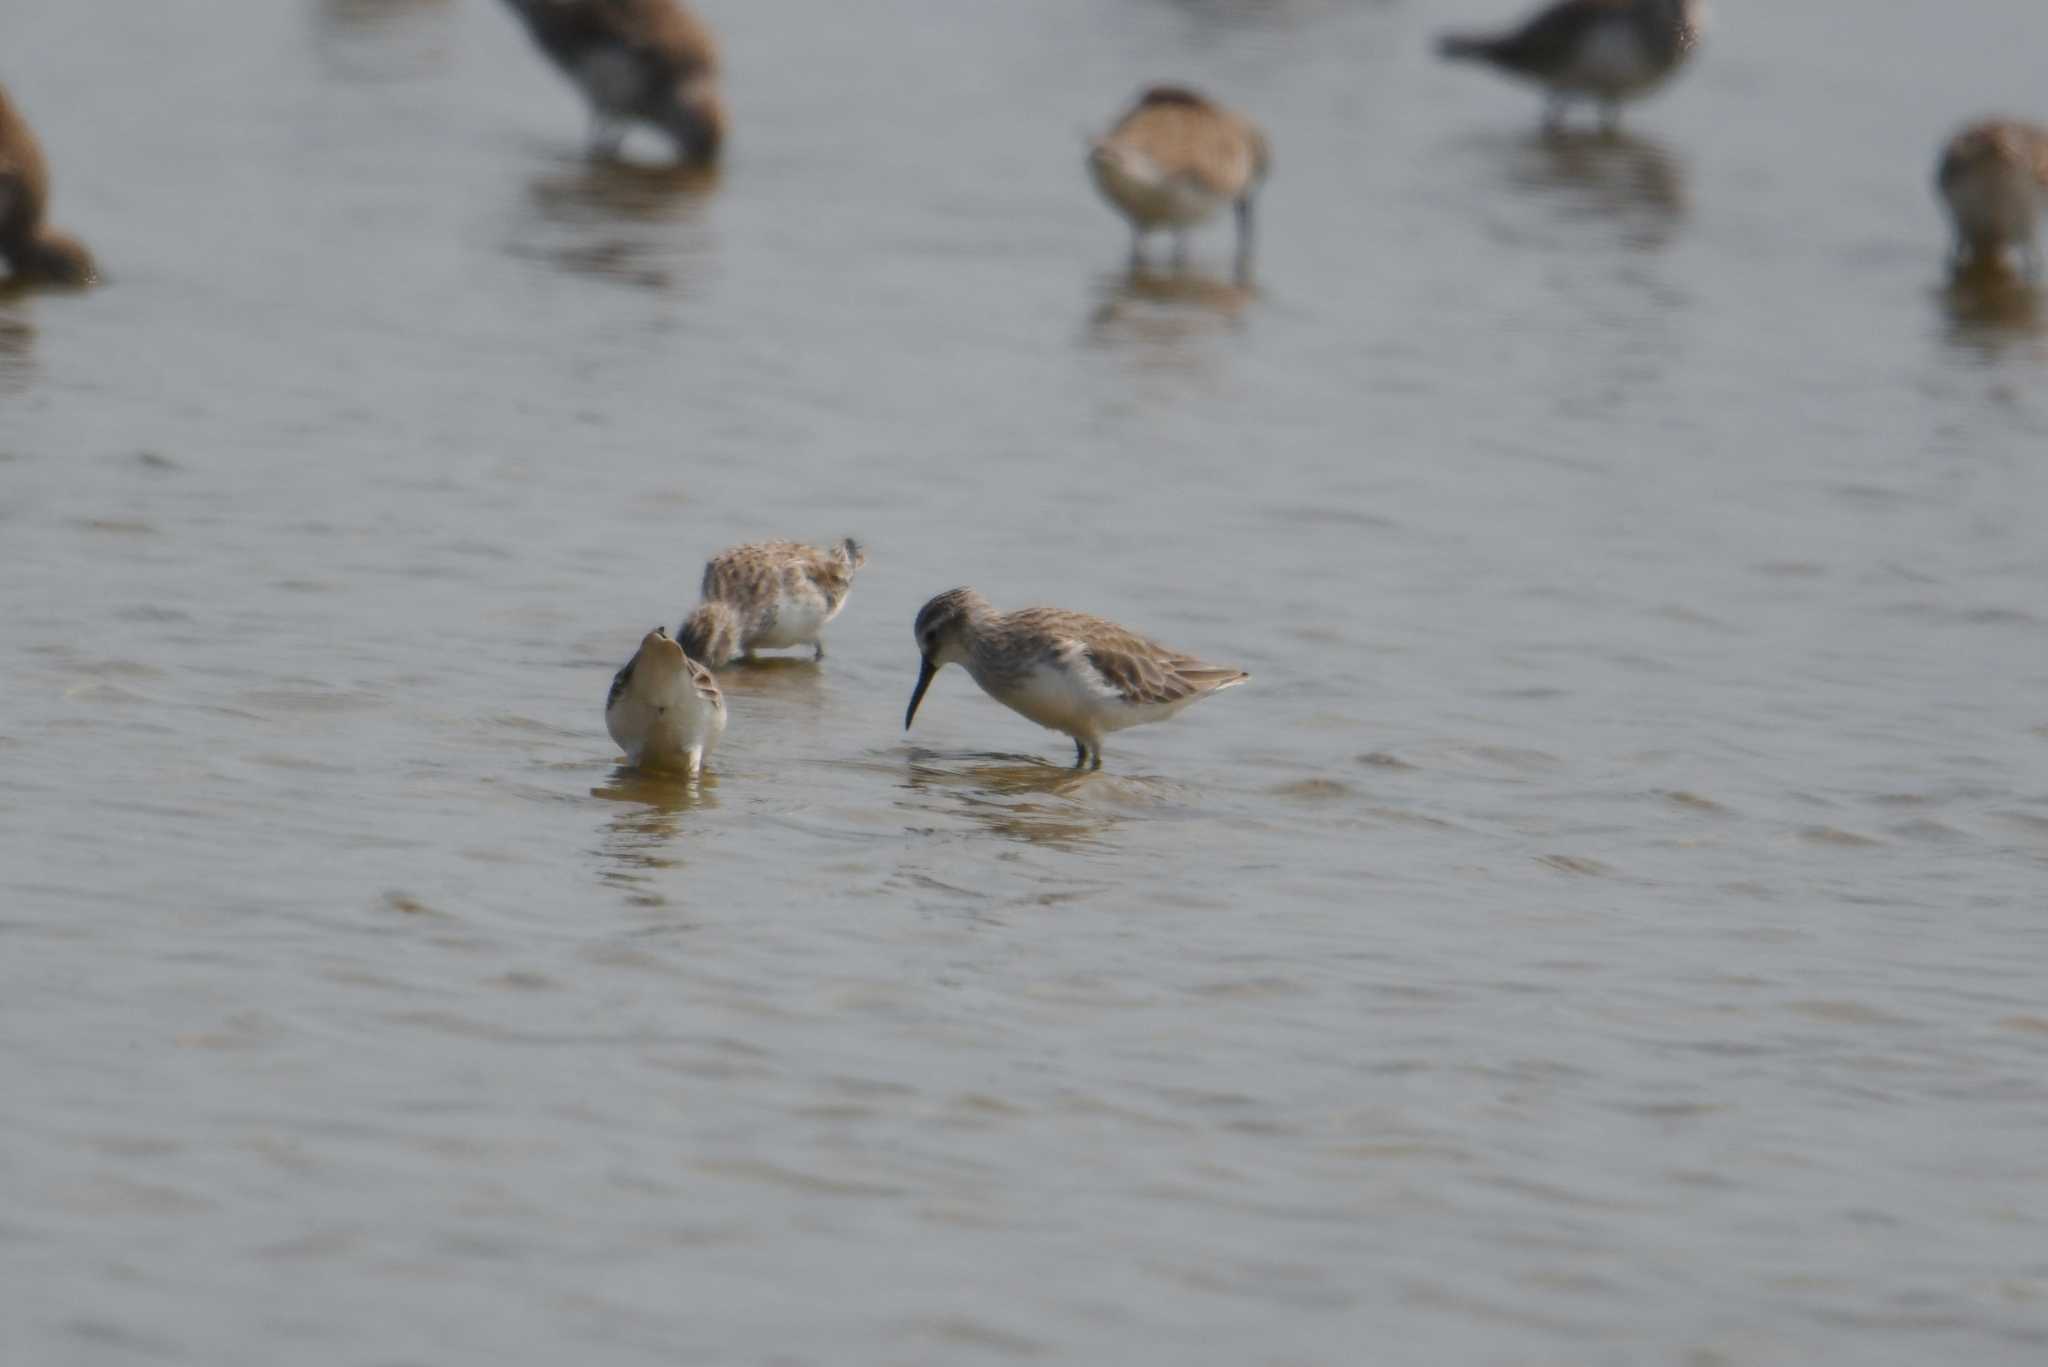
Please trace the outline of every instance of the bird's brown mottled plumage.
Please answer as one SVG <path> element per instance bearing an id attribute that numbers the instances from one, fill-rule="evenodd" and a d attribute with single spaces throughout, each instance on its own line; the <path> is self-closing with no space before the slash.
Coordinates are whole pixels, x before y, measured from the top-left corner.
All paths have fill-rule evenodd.
<path id="1" fill-rule="evenodd" d="M 1954 258 L 1958 266 L 1993 263 L 2009 248 L 2019 250 L 2031 275 L 2040 273 L 2038 233 L 2043 202 L 2048 200 L 2048 127 L 2013 119 L 1997 118 L 1978 121 L 1958 132 L 1945 146 L 1937 168 L 1936 185 L 1949 211 L 1955 235 Z"/>
<path id="2" fill-rule="evenodd" d="M 700 588 L 702 603 L 677 633 L 688 654 L 716 667 L 759 646 L 770 649 L 814 640 L 822 657 L 822 642 L 795 624 L 799 618 L 819 630 L 842 610 L 857 572 L 865 563 L 865 550 L 851 537 L 828 549 L 791 541 L 767 541 L 747 544 L 718 553 L 706 565 Z"/>
<path id="3" fill-rule="evenodd" d="M 668 133 L 683 160 L 706 165 L 716 159 L 724 141 L 726 116 L 718 84 L 720 65 L 717 45 L 709 27 L 677 0 L 505 0 L 524 22 L 535 43 L 585 92 L 599 121 L 642 121 Z M 593 77 L 593 62 L 605 65 L 602 79 Z"/>
<path id="4" fill-rule="evenodd" d="M 1141 263 L 1143 235 L 1162 228 L 1182 235 L 1229 204 L 1236 206 L 1239 224 L 1238 265 L 1240 276 L 1249 269 L 1252 201 L 1271 168 L 1270 149 L 1262 130 L 1243 116 L 1186 87 L 1166 85 L 1146 89 L 1113 127 L 1091 145 L 1088 164 L 1100 191 L 1133 225 L 1133 266 Z M 1185 252 L 1184 238 L 1176 253 Z"/>
<path id="5" fill-rule="evenodd" d="M 1200 697 L 1248 681 L 1249 675 L 1238 669 L 1210 664 L 1097 616 L 1042 606 L 1000 614 L 976 591 L 962 587 L 934 597 L 920 612 L 913 627 L 924 663 L 906 720 L 907 727 L 931 679 L 944 663 L 960 662 L 986 693 L 1028 718 L 1074 737 L 1080 763 L 1100 765 L 1100 736 L 1109 732 L 1167 716 Z"/>
<path id="6" fill-rule="evenodd" d="M 1105 142 L 1125 145 L 1143 153 L 1170 176 L 1188 176 L 1218 196 L 1234 201 L 1254 189 L 1268 171 L 1269 153 L 1265 135 L 1246 118 L 1185 87 L 1157 86 L 1144 91 L 1133 106 L 1105 136 Z"/>
<path id="7" fill-rule="evenodd" d="M 46 225 L 45 217 L 49 195 L 49 170 L 40 144 L 23 116 L 0 87 L 0 253 L 15 278 L 71 285 L 86 285 L 97 277 L 91 254 L 77 240 Z"/>
<path id="8" fill-rule="evenodd" d="M 1553 94 L 1552 120 L 1561 115 L 1561 101 L 1577 95 L 1605 102 L 1611 116 L 1618 101 L 1645 94 L 1668 78 L 1689 56 L 1699 40 L 1699 0 L 1559 0 L 1509 31 L 1492 34 L 1447 34 L 1439 39 L 1439 51 L 1448 58 L 1477 60 L 1548 87 Z M 1632 42 L 1641 62 L 1616 64 L 1611 51 L 1620 41 Z"/>

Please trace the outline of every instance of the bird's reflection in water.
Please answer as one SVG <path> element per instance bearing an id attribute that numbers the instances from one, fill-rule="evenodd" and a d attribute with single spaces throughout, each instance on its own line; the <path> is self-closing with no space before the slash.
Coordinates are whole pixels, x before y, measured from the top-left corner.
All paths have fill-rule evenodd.
<path id="1" fill-rule="evenodd" d="M 1099 843 L 1117 825 L 1137 810 L 1165 805 L 1172 793 L 1161 781 L 1055 764 L 1037 757 L 998 753 L 948 753 L 912 748 L 903 784 L 920 806 L 939 805 L 971 819 L 1003 838 L 1057 846 L 1085 846 Z"/>
<path id="2" fill-rule="evenodd" d="M 1989 258 L 1956 265 L 1941 294 L 1948 321 L 1950 341 L 1992 358 L 2018 344 L 2038 345 L 2044 333 L 2040 291 L 2029 278 L 2001 259 Z"/>
<path id="3" fill-rule="evenodd" d="M 739 661 L 718 671 L 717 680 L 722 690 L 729 696 L 741 695 L 777 698 L 816 700 L 822 696 L 823 670 L 806 647 L 800 653 L 789 655 L 764 655 Z"/>
<path id="4" fill-rule="evenodd" d="M 1509 185 L 1559 202 L 1572 219 L 1590 216 L 1610 221 L 1621 229 L 1625 244 L 1651 251 L 1670 241 L 1688 210 L 1684 161 L 1671 149 L 1655 141 L 1624 131 L 1552 129 L 1514 140 L 1504 149 Z"/>
<path id="5" fill-rule="evenodd" d="M 1188 269 L 1158 269 L 1141 265 L 1105 276 L 1097 290 L 1097 301 L 1089 316 L 1088 339 L 1095 346 L 1125 349 L 1139 365 L 1149 369 L 1205 369 L 1213 361 L 1211 342 L 1241 330 L 1245 311 L 1256 295 L 1253 287 Z"/>
<path id="6" fill-rule="evenodd" d="M 645 289 L 664 290 L 676 284 L 680 255 L 691 247 L 687 240 L 679 242 L 672 229 L 697 219 L 717 181 L 716 169 L 593 158 L 578 158 L 557 163 L 530 183 L 526 194 L 531 217 L 519 225 L 511 253 L 540 259 L 572 275 L 592 277 Z"/>
<path id="7" fill-rule="evenodd" d="M 447 0 L 322 0 L 310 9 L 319 59 L 330 74 L 350 82 L 376 83 L 416 78 L 444 68 L 454 50 L 451 34 L 454 6 Z"/>
<path id="8" fill-rule="evenodd" d="M 605 823 L 599 852 L 606 864 L 600 871 L 600 881 L 628 895 L 637 905 L 660 905 L 665 899 L 651 889 L 657 874 L 682 863 L 672 848 L 691 814 L 717 808 L 716 775 L 708 771 L 696 779 L 620 765 L 611 772 L 606 783 L 590 790 L 593 798 L 619 805 Z"/>

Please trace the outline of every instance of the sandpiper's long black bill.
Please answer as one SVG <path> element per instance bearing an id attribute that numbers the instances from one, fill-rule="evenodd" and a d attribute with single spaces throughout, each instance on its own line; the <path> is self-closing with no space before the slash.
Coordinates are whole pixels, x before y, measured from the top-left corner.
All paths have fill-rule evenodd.
<path id="1" fill-rule="evenodd" d="M 922 659 L 919 677 L 906 712 L 905 729 L 909 730 L 915 714 L 921 701 L 937 672 L 938 668 L 928 657 Z"/>

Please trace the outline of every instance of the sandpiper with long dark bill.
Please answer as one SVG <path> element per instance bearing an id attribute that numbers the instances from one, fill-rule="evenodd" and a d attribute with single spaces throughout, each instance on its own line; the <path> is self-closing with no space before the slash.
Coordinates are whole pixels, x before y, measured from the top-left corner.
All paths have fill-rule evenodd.
<path id="1" fill-rule="evenodd" d="M 1446 58 L 1480 61 L 1545 88 L 1550 95 L 1545 124 L 1557 127 L 1572 99 L 1591 99 L 1599 104 L 1606 128 L 1618 126 L 1620 103 L 1652 93 L 1683 65 L 1697 45 L 1704 13 L 1703 0 L 1560 0 L 1512 30 L 1491 34 L 1448 34 L 1439 39 L 1439 49 Z"/>
<path id="2" fill-rule="evenodd" d="M 505 0 L 525 24 L 534 41 L 585 95 L 592 109 L 592 150 L 599 155 L 616 156 L 628 125 L 641 123 L 668 135 L 682 163 L 703 166 L 716 161 L 725 137 L 726 115 L 720 87 L 717 48 L 709 28 L 677 0 Z"/>
<path id="3" fill-rule="evenodd" d="M 1170 717 L 1198 699 L 1248 681 L 1249 675 L 1238 669 L 1208 664 L 1093 615 L 1053 608 L 1030 608 L 1000 614 L 975 589 L 962 587 L 933 597 L 920 611 L 913 626 L 922 662 L 904 722 L 907 731 L 935 675 L 947 664 L 960 663 L 987 695 L 1041 726 L 1066 733 L 1076 741 L 1076 767 L 1101 768 L 1101 738 L 1107 733 Z"/>
<path id="4" fill-rule="evenodd" d="M 0 258 L 4 258 L 13 279 L 76 286 L 89 284 L 98 277 L 92 256 L 77 239 L 51 228 L 45 221 L 49 192 L 49 172 L 45 156 L 32 130 L 9 98 L 4 88 L 0 88 Z"/>
<path id="5" fill-rule="evenodd" d="M 1183 86 L 1156 86 L 1143 92 L 1133 107 L 1105 134 L 1091 142 L 1087 164 L 1100 191 L 1128 220 L 1132 229 L 1131 267 L 1142 268 L 1144 238 L 1153 231 L 1166 230 L 1175 236 L 1175 266 L 1185 266 L 1188 233 L 1231 204 L 1237 216 L 1236 273 L 1241 281 L 1249 277 L 1252 250 L 1254 198 L 1270 170 L 1270 155 L 1265 135 L 1248 119 Z"/>
<path id="6" fill-rule="evenodd" d="M 866 563 L 862 545 L 848 536 L 829 549 L 785 540 L 751 543 L 722 551 L 707 562 L 700 589 L 701 602 L 680 625 L 676 638 L 691 657 L 717 669 L 762 650 L 811 644 L 816 659 L 824 658 L 823 629 L 845 606 L 856 571 Z"/>
<path id="7" fill-rule="evenodd" d="M 1936 186 L 1950 214 L 1954 235 L 1952 262 L 1958 269 L 1999 265 L 2009 250 L 2018 252 L 2029 279 L 2038 279 L 2042 271 L 2038 232 L 2044 198 L 2048 198 L 2048 127 L 2011 119 L 1989 119 L 1964 128 L 1946 144 L 1937 169 Z"/>

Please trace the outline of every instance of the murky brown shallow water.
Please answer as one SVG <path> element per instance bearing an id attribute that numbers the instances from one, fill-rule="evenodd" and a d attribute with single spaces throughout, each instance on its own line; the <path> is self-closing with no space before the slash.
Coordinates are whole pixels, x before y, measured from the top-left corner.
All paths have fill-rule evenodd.
<path id="1" fill-rule="evenodd" d="M 2048 538 L 2048 345 L 2027 295 L 1945 291 L 1931 161 L 1954 123 L 1993 108 L 2040 114 L 2041 5 L 1728 5 L 1699 66 L 1616 140 L 1535 138 L 1532 97 L 1429 57 L 1429 34 L 1495 3 L 704 4 L 729 47 L 736 143 L 715 185 L 584 162 L 582 111 L 498 7 L 472 0 L 56 5 L 0 0 L 10 84 L 54 157 L 58 213 L 107 263 L 104 289 L 0 302 L 0 991 L 7 1027 L 0 1253 L 5 1359 L 23 1363 L 899 1362 L 2038 1363 L 2048 1354 Z M 608 677 L 648 626 L 682 616 L 706 553 L 750 536 L 853 534 L 873 553 L 827 658 L 730 675 L 731 730 L 701 791 L 621 771 L 599 716 Z M 1066 746 L 944 675 L 906 739 L 916 605 L 954 583 L 1111 614 L 1255 676 L 1175 722 L 1114 736 L 1102 775 L 1070 775 Z M 1081 134 L 1156 76 L 1200 80 L 1266 122 L 1277 150 L 1255 294 L 1226 286 L 1227 232 L 1201 241 L 1195 282 L 1125 281 L 1122 233 L 1080 171 Z"/>

